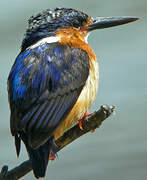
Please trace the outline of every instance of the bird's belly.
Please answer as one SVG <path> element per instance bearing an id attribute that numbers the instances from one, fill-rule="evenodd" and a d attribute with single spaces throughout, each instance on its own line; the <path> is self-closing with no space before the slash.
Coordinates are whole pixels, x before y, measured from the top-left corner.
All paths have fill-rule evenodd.
<path id="1" fill-rule="evenodd" d="M 68 115 L 58 128 L 55 131 L 54 135 L 55 139 L 58 139 L 63 133 L 69 129 L 78 122 L 79 119 L 83 117 L 84 113 L 88 110 L 90 106 L 93 102 L 95 99 L 97 93 L 98 85 L 99 73 L 98 69 L 98 65 L 97 61 L 93 60 L 92 60 L 90 64 L 90 69 L 88 78 L 82 91 L 77 101 Z"/>

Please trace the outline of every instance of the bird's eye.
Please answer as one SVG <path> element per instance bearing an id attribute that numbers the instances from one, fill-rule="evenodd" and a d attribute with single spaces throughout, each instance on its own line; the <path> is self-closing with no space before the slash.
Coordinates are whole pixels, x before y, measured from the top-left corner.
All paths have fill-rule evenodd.
<path id="1" fill-rule="evenodd" d="M 81 25 L 79 21 L 76 19 L 74 19 L 73 24 L 73 26 L 77 28 Z"/>

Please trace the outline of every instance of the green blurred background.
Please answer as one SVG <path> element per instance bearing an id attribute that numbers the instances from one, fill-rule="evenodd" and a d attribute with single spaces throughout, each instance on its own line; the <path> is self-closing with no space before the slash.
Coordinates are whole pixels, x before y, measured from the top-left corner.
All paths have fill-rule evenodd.
<path id="1" fill-rule="evenodd" d="M 62 180 L 73 180 L 77 179 L 84 180 L 136 180 L 147 180 L 147 120 L 146 116 L 147 108 L 147 1 L 145 0 L 65 0 L 8 0 L 1 0 L 0 13 L 0 114 L 1 118 L 0 123 L 0 168 L 7 163 L 11 169 L 28 158 L 23 145 L 19 160 L 16 156 L 13 139 L 10 134 L 9 125 L 9 108 L 7 98 L 7 80 L 8 74 L 17 54 L 19 53 L 21 43 L 26 27 L 28 18 L 33 14 L 48 8 L 61 7 L 70 7 L 81 10 L 92 16 L 137 16 L 142 18 L 141 20 L 133 23 L 104 30 L 98 30 L 92 33 L 89 38 L 89 43 L 94 49 L 99 61 L 100 69 L 100 79 L 99 92 L 97 96 L 96 101 L 92 106 L 91 111 L 97 110 L 101 104 L 116 105 L 116 115 L 110 118 L 102 124 L 101 128 L 96 130 L 94 134 L 89 133 L 67 147 L 58 153 L 59 158 L 53 162 L 49 163 L 47 174 L 45 179 Z M 30 180 L 34 179 L 31 173 L 22 179 Z"/>

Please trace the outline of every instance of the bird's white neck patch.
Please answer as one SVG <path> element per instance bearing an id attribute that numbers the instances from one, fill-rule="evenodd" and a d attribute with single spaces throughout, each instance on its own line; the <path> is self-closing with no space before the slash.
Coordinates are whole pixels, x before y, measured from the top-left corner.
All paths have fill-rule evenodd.
<path id="1" fill-rule="evenodd" d="M 47 37 L 40 40 L 36 43 L 28 48 L 33 49 L 43 44 L 48 43 L 53 43 L 57 42 L 62 38 L 58 36 L 50 36 L 52 37 Z"/>
<path id="2" fill-rule="evenodd" d="M 85 41 L 88 45 L 88 37 L 90 33 L 87 33 L 86 37 L 85 35 Z"/>

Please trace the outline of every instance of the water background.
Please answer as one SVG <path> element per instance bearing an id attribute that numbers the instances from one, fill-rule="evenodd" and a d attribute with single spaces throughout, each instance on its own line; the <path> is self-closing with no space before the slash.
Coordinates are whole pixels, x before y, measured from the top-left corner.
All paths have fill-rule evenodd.
<path id="1" fill-rule="evenodd" d="M 49 179 L 58 180 L 73 180 L 77 179 L 82 180 L 147 180 L 147 88 L 147 0 L 102 0 L 37 0 L 2 0 L 0 7 L 0 168 L 6 164 L 11 168 L 15 167 L 21 162 L 27 159 L 27 155 L 23 146 L 19 160 L 17 158 L 15 152 L 13 139 L 10 134 L 9 125 L 9 117 L 10 115 L 7 98 L 7 80 L 8 74 L 16 56 L 19 52 L 20 46 L 26 26 L 28 18 L 35 13 L 47 8 L 62 7 L 72 7 L 83 11 L 92 16 L 135 16 L 142 17 L 141 21 L 118 27 L 102 30 L 98 30 L 92 33 L 89 37 L 89 43 L 93 48 L 99 61 L 100 69 L 100 79 L 99 92 L 97 96 L 96 101 L 91 108 L 91 112 L 95 111 L 103 104 L 116 105 L 116 115 L 111 117 L 102 124 L 101 128 L 97 130 L 94 134 L 89 133 L 65 148 L 58 154 L 59 158 L 49 164 L 45 180 Z M 30 180 L 34 179 L 31 172 L 30 174 L 21 179 Z"/>

